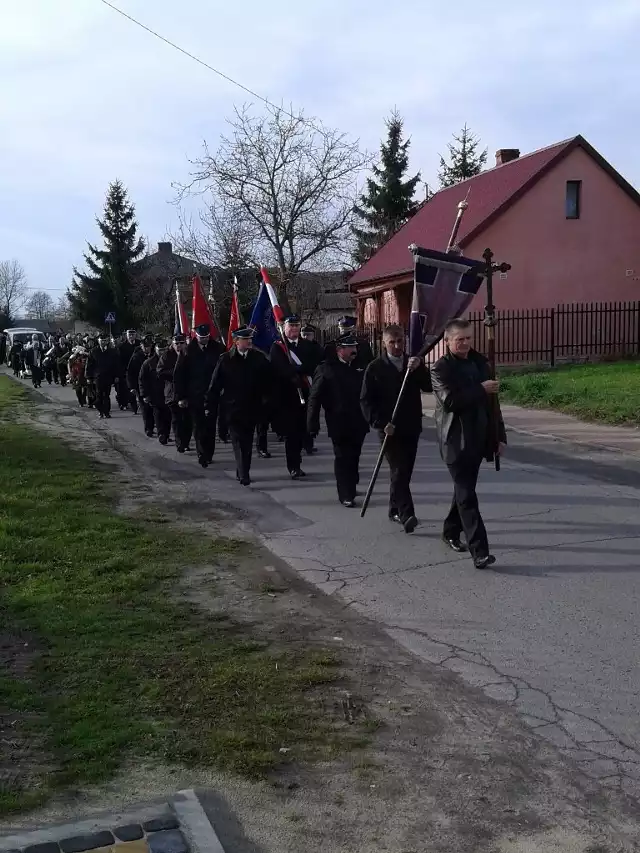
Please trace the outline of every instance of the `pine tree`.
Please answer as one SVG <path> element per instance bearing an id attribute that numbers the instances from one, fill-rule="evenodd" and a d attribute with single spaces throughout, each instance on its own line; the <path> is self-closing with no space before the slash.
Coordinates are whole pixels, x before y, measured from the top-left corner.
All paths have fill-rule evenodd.
<path id="1" fill-rule="evenodd" d="M 403 180 L 408 167 L 408 151 L 410 140 L 403 141 L 403 121 L 395 110 L 385 122 L 388 131 L 386 141 L 381 144 L 379 165 L 373 167 L 373 177 L 367 180 L 367 192 L 360 197 L 360 204 L 354 207 L 354 213 L 363 222 L 363 227 L 352 226 L 352 230 L 357 242 L 353 257 L 356 264 L 361 265 L 401 227 L 416 211 L 419 205 L 413 198 L 420 179 L 420 173 L 409 179 Z"/>
<path id="2" fill-rule="evenodd" d="M 121 181 L 117 180 L 110 184 L 106 199 L 103 219 L 96 219 L 104 240 L 104 249 L 99 249 L 88 242 L 88 252 L 83 255 L 89 272 L 83 273 L 74 268 L 74 278 L 68 297 L 75 316 L 98 327 L 103 327 L 105 314 L 115 312 L 117 329 L 124 329 L 134 324 L 134 314 L 128 298 L 136 279 L 133 265 L 145 251 L 144 239 L 138 237 L 134 206 L 129 202 L 126 190 Z"/>
<path id="3" fill-rule="evenodd" d="M 473 135 L 465 123 L 460 136 L 453 135 L 454 143 L 448 143 L 450 162 L 448 164 L 442 156 L 440 160 L 439 181 L 442 188 L 453 186 L 461 181 L 479 174 L 487 161 L 487 148 L 478 153 L 479 139 Z"/>

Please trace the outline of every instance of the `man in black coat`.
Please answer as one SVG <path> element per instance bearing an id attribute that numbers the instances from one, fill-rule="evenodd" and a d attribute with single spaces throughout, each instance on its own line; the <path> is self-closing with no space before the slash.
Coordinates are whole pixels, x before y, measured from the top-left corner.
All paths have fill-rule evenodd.
<path id="1" fill-rule="evenodd" d="M 132 399 L 132 391 L 127 381 L 127 372 L 130 360 L 138 346 L 137 334 L 135 330 L 129 328 L 126 332 L 124 341 L 118 345 L 117 350 L 120 363 L 120 370 L 117 380 L 117 401 L 121 410 L 125 410 L 131 403 L 132 409 L 137 414 L 137 399 Z"/>
<path id="2" fill-rule="evenodd" d="M 345 335 L 337 341 L 337 358 L 335 362 L 326 362 L 320 365 L 315 373 L 309 399 L 307 421 L 309 434 L 314 438 L 319 432 L 320 407 L 324 409 L 328 435 L 332 441 L 334 449 L 334 469 L 339 500 L 346 508 L 355 506 L 356 488 L 359 478 L 359 461 L 364 439 L 369 430 L 360 406 L 360 396 L 365 371 L 355 365 L 358 344 L 355 336 Z"/>
<path id="3" fill-rule="evenodd" d="M 347 334 L 355 334 L 358 344 L 358 350 L 355 363 L 356 367 L 364 369 L 370 364 L 373 359 L 373 354 L 370 343 L 366 336 L 356 334 L 356 318 L 351 316 L 345 315 L 338 322 L 338 339 Z M 337 357 L 336 346 L 336 341 L 331 341 L 324 347 L 324 359 L 328 361 L 335 361 Z"/>
<path id="4" fill-rule="evenodd" d="M 171 419 L 177 451 L 183 453 L 188 450 L 192 434 L 192 426 L 186 399 L 180 406 L 180 398 L 177 393 L 175 381 L 175 373 L 179 358 L 184 356 L 186 352 L 186 339 L 184 334 L 178 333 L 173 336 L 172 345 L 160 356 L 156 370 L 159 378 L 164 386 L 164 401 L 171 414 Z"/>
<path id="5" fill-rule="evenodd" d="M 87 362 L 86 373 L 87 379 L 93 383 L 96 389 L 96 408 L 101 418 L 110 418 L 111 402 L 110 398 L 112 386 L 120 372 L 120 363 L 117 351 L 111 347 L 109 337 L 105 334 L 101 334 L 98 339 L 98 346 L 91 351 Z"/>
<path id="6" fill-rule="evenodd" d="M 215 424 L 215 416 L 223 396 L 228 428 L 236 462 L 236 477 L 244 487 L 250 484 L 250 471 L 254 431 L 261 414 L 263 404 L 270 391 L 270 366 L 264 354 L 252 349 L 253 328 L 241 327 L 232 333 L 234 343 L 231 350 L 222 354 L 216 366 L 206 397 L 206 408 Z"/>
<path id="7" fill-rule="evenodd" d="M 404 351 L 405 347 L 404 329 L 397 325 L 390 325 L 383 332 L 383 353 L 370 364 L 365 373 L 361 396 L 362 411 L 368 423 L 378 430 L 381 442 L 388 436 L 385 446 L 385 456 L 390 468 L 389 519 L 403 524 L 406 533 L 413 533 L 417 524 L 410 486 L 422 425 L 422 392 L 431 390 L 429 375 L 422 360 L 416 357 L 408 358 Z M 410 371 L 394 425 L 390 421 L 406 371 Z"/>
<path id="8" fill-rule="evenodd" d="M 307 475 L 301 468 L 302 451 L 306 436 L 306 408 L 315 356 L 315 351 L 309 342 L 300 338 L 301 320 L 296 314 L 285 319 L 284 330 L 286 345 L 281 341 L 274 342 L 270 351 L 270 358 L 276 380 L 277 410 L 278 414 L 276 432 L 285 436 L 285 448 L 287 468 L 292 479 L 298 479 Z"/>
<path id="9" fill-rule="evenodd" d="M 171 412 L 165 403 L 164 394 L 164 382 L 158 375 L 157 369 L 160 357 L 167 349 L 167 341 L 159 336 L 155 339 L 153 352 L 141 367 L 138 379 L 138 388 L 143 407 L 143 415 L 146 432 L 150 438 L 153 434 L 153 424 L 157 432 L 159 442 L 165 446 L 168 442 L 171 426 Z M 150 432 L 146 427 L 147 423 L 144 406 L 151 408 Z"/>
<path id="10" fill-rule="evenodd" d="M 132 355 L 127 368 L 127 383 L 131 398 L 131 403 L 134 414 L 137 413 L 139 402 L 141 406 L 145 433 L 149 437 L 153 437 L 154 422 L 153 409 L 151 405 L 145 404 L 139 389 L 139 380 L 141 368 L 145 362 L 152 354 L 154 344 L 152 335 L 146 335 L 139 346 L 135 349 Z"/>
<path id="11" fill-rule="evenodd" d="M 301 338 L 305 340 L 310 346 L 310 350 L 309 365 L 310 369 L 309 376 L 313 377 L 317 369 L 325 359 L 325 355 L 324 348 L 316 341 L 316 329 L 312 324 L 307 324 L 301 328 Z M 313 438 L 307 431 L 303 446 L 304 451 L 307 455 L 311 455 L 317 452 Z"/>
<path id="12" fill-rule="evenodd" d="M 203 324 L 196 327 L 196 336 L 188 345 L 185 353 L 179 356 L 174 375 L 175 387 L 179 407 L 187 406 L 192 421 L 198 459 L 201 466 L 206 469 L 212 461 L 215 449 L 216 429 L 216 418 L 206 412 L 205 405 L 205 398 L 216 366 L 221 355 L 226 351 L 223 345 L 211 337 L 209 324 Z"/>
<path id="13" fill-rule="evenodd" d="M 431 367 L 432 386 L 436 401 L 435 422 L 441 454 L 454 482 L 454 493 L 450 510 L 443 527 L 442 540 L 455 552 L 469 551 L 477 569 L 484 569 L 496 561 L 490 553 L 486 530 L 480 513 L 476 491 L 477 478 L 483 458 L 493 462 L 495 452 L 502 453 L 506 444 L 506 434 L 503 421 L 498 409 L 498 423 L 492 423 L 491 397 L 499 391 L 499 381 L 491 379 L 487 359 L 471 348 L 472 333 L 469 321 L 459 319 L 450 322 L 444 331 L 448 352 Z M 462 531 L 465 535 L 466 545 L 461 542 Z"/>

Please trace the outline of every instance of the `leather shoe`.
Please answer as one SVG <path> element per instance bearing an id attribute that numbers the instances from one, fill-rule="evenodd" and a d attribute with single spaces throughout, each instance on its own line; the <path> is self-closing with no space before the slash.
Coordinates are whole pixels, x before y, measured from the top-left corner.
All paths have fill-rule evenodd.
<path id="1" fill-rule="evenodd" d="M 467 546 L 461 541 L 459 537 L 454 538 L 450 538 L 443 535 L 442 540 L 450 549 L 457 553 L 463 553 L 467 551 Z"/>
<path id="2" fill-rule="evenodd" d="M 402 525 L 402 521 L 399 515 L 400 514 L 395 513 L 393 514 L 389 514 L 389 520 Z"/>
<path id="3" fill-rule="evenodd" d="M 258 453 L 259 458 L 267 459 L 272 458 L 272 457 L 271 453 L 267 451 L 259 450 Z"/>
<path id="4" fill-rule="evenodd" d="M 475 568 L 479 570 L 483 570 L 494 564 L 496 560 L 495 556 L 489 554 L 484 556 L 474 558 L 474 564 Z"/>
<path id="5" fill-rule="evenodd" d="M 406 534 L 413 533 L 416 528 L 418 524 L 418 521 L 414 514 L 405 521 L 403 525 Z"/>

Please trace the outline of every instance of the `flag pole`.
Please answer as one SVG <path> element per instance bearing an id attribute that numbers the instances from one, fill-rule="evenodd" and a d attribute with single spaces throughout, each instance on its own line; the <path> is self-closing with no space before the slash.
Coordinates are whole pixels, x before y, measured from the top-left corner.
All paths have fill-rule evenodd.
<path id="1" fill-rule="evenodd" d="M 381 467 L 389 435 L 385 434 L 368 488 L 361 508 L 360 517 L 364 517 Z M 459 252 L 456 246 L 456 241 L 462 218 L 468 207 L 469 191 L 466 197 L 458 203 L 456 217 L 445 253 L 451 253 L 455 250 Z M 404 375 L 401 387 L 389 422 L 394 426 L 396 416 L 405 391 L 410 372 L 408 368 Z M 423 346 L 417 356 L 423 358 L 439 343 L 440 338 Z M 413 244 L 409 247 L 410 251 L 416 248 Z"/>
<path id="2" fill-rule="evenodd" d="M 282 345 L 289 361 L 290 365 L 294 368 L 295 364 L 284 331 L 284 316 L 282 310 L 278 304 L 266 267 L 261 262 L 260 267 L 261 276 L 270 300 L 274 317 Z M 303 407 L 306 403 L 301 389 L 297 387 L 300 403 Z"/>
<path id="3" fill-rule="evenodd" d="M 495 379 L 496 373 L 495 330 L 496 323 L 495 314 L 495 307 L 493 303 L 493 272 L 507 272 L 511 267 L 508 263 L 494 264 L 493 260 L 494 256 L 492 250 L 487 248 L 482 255 L 486 266 L 485 272 L 486 280 L 486 299 L 484 324 L 486 329 L 487 349 L 487 354 L 491 379 Z M 500 422 L 499 403 L 497 394 L 489 395 L 491 441 L 494 458 L 495 471 L 500 471 L 500 456 L 499 452 L 500 438 Z"/>
<path id="4" fill-rule="evenodd" d="M 213 275 L 209 275 L 209 288 L 208 301 L 210 305 L 212 321 L 219 340 L 224 343 L 218 323 L 216 315 L 217 313 L 217 308 L 214 293 L 213 282 L 214 278 Z"/>

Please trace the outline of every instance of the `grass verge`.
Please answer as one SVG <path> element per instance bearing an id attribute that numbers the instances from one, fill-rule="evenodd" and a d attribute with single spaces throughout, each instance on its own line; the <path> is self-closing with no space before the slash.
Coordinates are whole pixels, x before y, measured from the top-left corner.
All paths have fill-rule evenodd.
<path id="1" fill-rule="evenodd" d="M 0 815 L 35 806 L 57 789 L 102 781 L 112 776 L 125 761 L 137 756 L 190 766 L 211 766 L 258 777 L 283 761 L 278 749 L 286 744 L 291 758 L 326 756 L 341 743 L 342 734 L 313 697 L 315 687 L 338 678 L 337 661 L 330 655 L 314 650 L 274 651 L 243 627 L 199 611 L 175 593 L 177 584 L 187 566 L 209 564 L 242 552 L 243 545 L 228 539 L 204 539 L 149 519 L 124 518 L 115 513 L 109 470 L 9 416 L 26 398 L 24 390 L 5 377 L 0 377 L 0 635 L 0 742 L 8 724 L 13 736 L 39 748 L 28 772 L 12 772 L 24 751 L 0 757 Z M 27 649 L 26 665 L 17 665 Z"/>
<path id="2" fill-rule="evenodd" d="M 586 421 L 601 422 L 611 424 L 637 426 L 640 422 L 640 361 L 621 361 L 605 363 L 582 365 L 572 365 L 544 372 L 507 375 L 501 378 L 501 396 L 505 401 L 526 407 L 551 409 L 573 415 Z"/>

